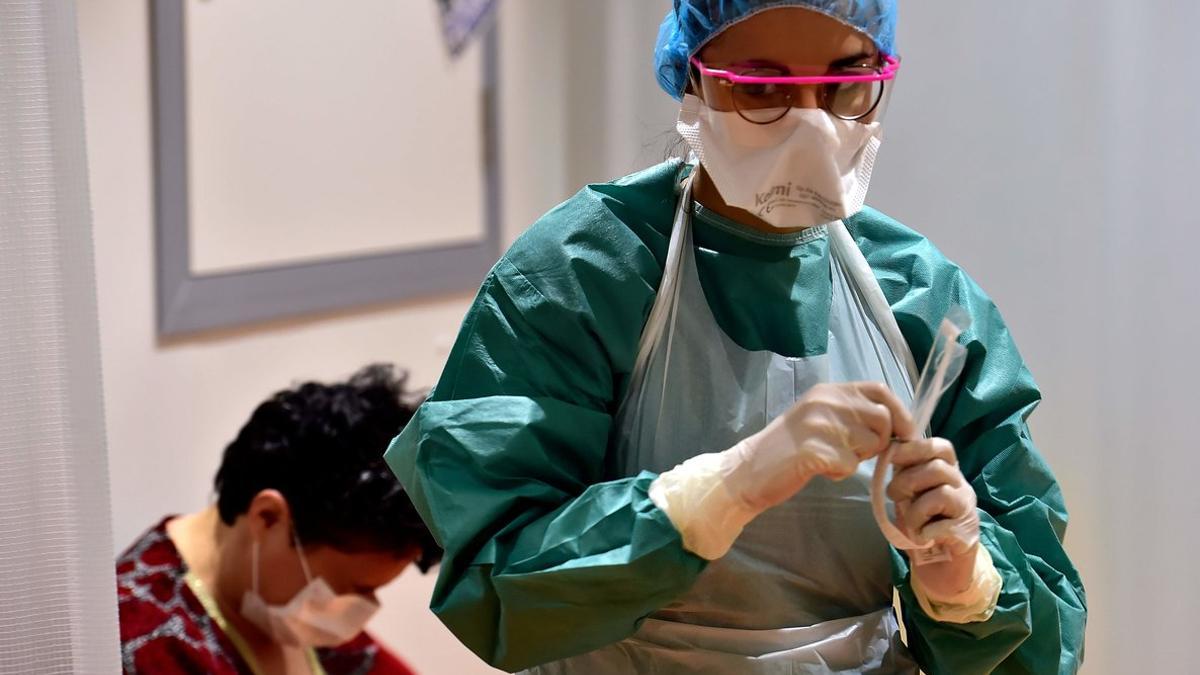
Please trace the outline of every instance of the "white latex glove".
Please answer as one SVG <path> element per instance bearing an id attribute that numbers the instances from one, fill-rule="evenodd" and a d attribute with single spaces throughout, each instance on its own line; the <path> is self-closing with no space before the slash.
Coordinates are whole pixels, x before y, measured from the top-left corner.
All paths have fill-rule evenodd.
<path id="1" fill-rule="evenodd" d="M 681 533 L 685 547 L 710 561 L 725 555 L 746 524 L 762 512 L 792 497 L 817 475 L 840 481 L 854 474 L 859 463 L 887 449 L 893 437 L 914 435 L 909 411 L 883 383 L 840 383 L 816 385 L 785 414 L 772 421 L 766 428 L 724 452 L 699 455 L 660 475 L 650 487 L 650 496 Z"/>
<path id="2" fill-rule="evenodd" d="M 899 443 L 892 455 L 893 477 L 887 489 L 887 496 L 895 503 L 900 526 L 910 538 L 922 542 L 931 541 L 946 548 L 951 555 L 958 557 L 972 551 L 979 540 L 979 521 L 975 491 L 967 482 L 959 467 L 954 446 L 945 439 L 933 438 Z"/>
<path id="3" fill-rule="evenodd" d="M 1001 588 L 1001 579 L 987 550 L 980 545 L 980 523 L 975 492 L 961 473 L 953 444 L 944 439 L 932 438 L 898 444 L 892 456 L 894 474 L 887 490 L 888 497 L 895 503 L 900 526 L 912 540 L 933 542 L 949 552 L 950 560 L 913 567 L 913 589 L 923 609 L 935 620 L 962 623 L 987 620 L 994 612 Z"/>

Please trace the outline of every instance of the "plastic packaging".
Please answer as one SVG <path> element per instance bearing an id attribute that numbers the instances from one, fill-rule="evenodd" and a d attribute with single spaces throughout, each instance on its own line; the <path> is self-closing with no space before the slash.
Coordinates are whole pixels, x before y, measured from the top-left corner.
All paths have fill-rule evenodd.
<path id="1" fill-rule="evenodd" d="M 970 325 L 970 317 L 964 309 L 953 305 L 943 320 L 935 337 L 931 352 L 915 387 L 911 410 L 915 429 L 928 430 L 935 409 L 942 396 L 961 373 L 966 359 L 966 349 L 956 340 Z M 878 457 L 872 481 L 871 498 L 873 513 L 886 539 L 898 549 L 908 551 L 914 564 L 918 566 L 948 560 L 949 553 L 933 542 L 910 539 L 890 518 L 886 506 L 885 482 L 895 447 L 894 445 Z"/>

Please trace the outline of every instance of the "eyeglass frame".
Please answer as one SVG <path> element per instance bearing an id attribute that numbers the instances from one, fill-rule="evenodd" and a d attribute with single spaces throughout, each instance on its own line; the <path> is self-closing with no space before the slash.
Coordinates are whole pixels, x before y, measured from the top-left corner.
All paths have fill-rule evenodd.
<path id="1" fill-rule="evenodd" d="M 847 75 L 793 76 L 764 76 L 744 75 L 726 70 L 706 67 L 696 56 L 689 57 L 689 62 L 696 68 L 700 75 L 727 81 L 734 85 L 741 84 L 778 84 L 803 86 L 810 85 L 879 82 L 889 82 L 894 80 L 900 68 L 900 58 L 895 55 L 885 55 L 883 67 L 872 74 Z M 879 97 L 868 111 L 854 118 L 839 118 L 853 121 L 866 117 L 873 113 L 885 96 L 881 88 Z M 769 124 L 783 117 L 768 122 L 756 122 L 747 118 L 738 110 L 739 115 L 753 123 L 760 124 Z"/>

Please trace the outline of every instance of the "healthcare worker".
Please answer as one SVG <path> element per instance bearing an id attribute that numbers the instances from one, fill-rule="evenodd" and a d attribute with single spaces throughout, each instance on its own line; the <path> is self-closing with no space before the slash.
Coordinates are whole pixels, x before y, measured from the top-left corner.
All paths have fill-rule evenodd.
<path id="1" fill-rule="evenodd" d="M 431 607 L 468 647 L 498 668 L 543 673 L 906 673 L 1074 673 L 1082 659 L 1086 604 L 1080 578 L 1061 545 L 1067 519 L 1062 494 L 1025 425 L 1040 396 L 997 310 L 981 289 L 924 237 L 863 204 L 881 134 L 881 119 L 900 63 L 894 52 L 895 0 L 677 0 L 663 23 L 655 53 L 658 81 L 681 105 L 678 127 L 698 163 L 671 161 L 608 184 L 589 186 L 544 216 L 511 247 L 485 280 L 434 392 L 389 450 L 388 460 L 446 552 Z M 973 324 L 957 338 L 968 354 L 963 372 L 943 398 L 928 429 L 918 429 L 909 414 L 917 365 L 925 361 L 942 320 L 952 306 L 964 307 Z M 943 560 L 916 565 L 917 555 L 889 547 L 871 513 L 870 485 L 877 455 L 890 452 L 893 472 L 886 488 L 906 536 L 944 551 Z M 898 590 L 907 640 L 902 642 L 892 591 Z"/>

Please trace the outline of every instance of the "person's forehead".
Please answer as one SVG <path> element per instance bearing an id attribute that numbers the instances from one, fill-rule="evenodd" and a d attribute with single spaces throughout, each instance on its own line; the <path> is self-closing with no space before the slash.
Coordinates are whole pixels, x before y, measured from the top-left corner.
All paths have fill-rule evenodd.
<path id="1" fill-rule="evenodd" d="M 761 11 L 731 25 L 708 41 L 700 51 L 699 56 L 702 61 L 714 63 L 731 63 L 751 59 L 775 61 L 780 63 L 824 65 L 837 60 L 862 54 L 875 54 L 877 49 L 872 39 L 864 33 L 836 19 L 809 9 L 797 7 L 781 7 Z"/>

